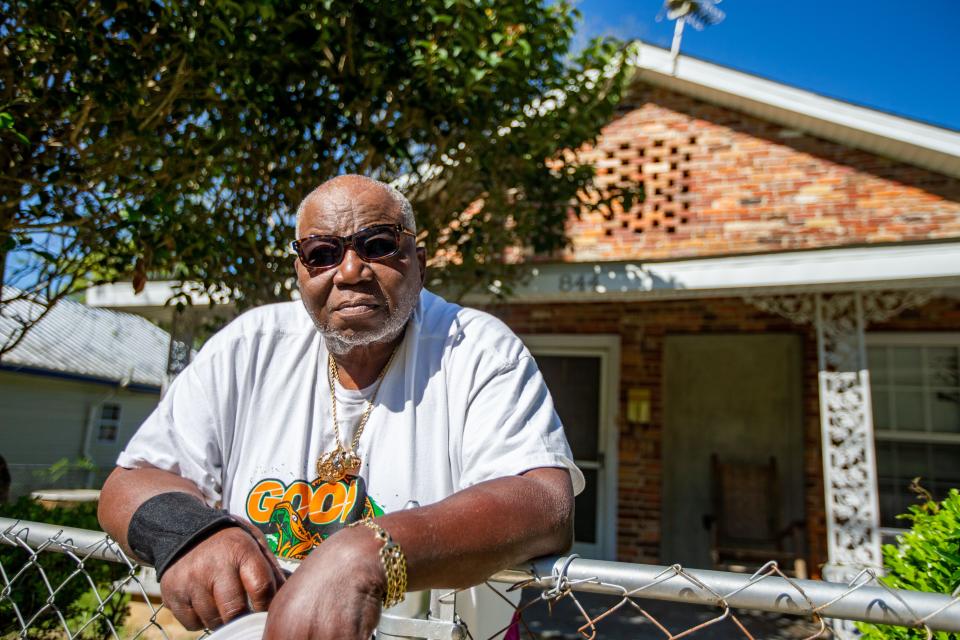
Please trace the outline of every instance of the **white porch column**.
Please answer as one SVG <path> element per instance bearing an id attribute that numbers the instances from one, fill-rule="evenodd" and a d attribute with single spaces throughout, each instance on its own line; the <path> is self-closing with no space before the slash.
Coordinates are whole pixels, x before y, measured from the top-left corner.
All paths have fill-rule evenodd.
<path id="1" fill-rule="evenodd" d="M 878 492 L 870 388 L 864 337 L 865 322 L 862 293 L 826 295 L 815 294 L 815 323 L 818 347 L 820 415 L 829 563 L 823 568 L 824 579 L 835 582 L 850 582 L 863 568 L 879 568 L 883 565 L 880 549 Z"/>

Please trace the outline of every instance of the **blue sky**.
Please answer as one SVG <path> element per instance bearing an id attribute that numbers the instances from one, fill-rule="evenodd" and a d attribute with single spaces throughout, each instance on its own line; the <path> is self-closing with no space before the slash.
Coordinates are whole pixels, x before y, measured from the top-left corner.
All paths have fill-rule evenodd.
<path id="1" fill-rule="evenodd" d="M 870 2 L 866 0 L 725 0 L 717 6 L 726 13 L 726 20 L 699 32 L 687 27 L 684 31 L 682 52 L 693 56 L 829 96 L 960 131 L 960 0 L 931 0 L 924 2 L 881 0 Z M 669 49 L 673 31 L 672 21 L 655 22 L 663 0 L 580 0 L 575 4 L 582 14 L 581 35 L 612 35 L 622 39 L 637 38 Z"/>

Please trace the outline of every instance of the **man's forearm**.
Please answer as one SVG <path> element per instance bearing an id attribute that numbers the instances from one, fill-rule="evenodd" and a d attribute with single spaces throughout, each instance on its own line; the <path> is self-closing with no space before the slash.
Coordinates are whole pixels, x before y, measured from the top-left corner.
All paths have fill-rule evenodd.
<path id="1" fill-rule="evenodd" d="M 265 611 L 285 579 L 268 550 L 262 535 L 251 527 L 226 526 L 222 528 L 193 531 L 204 536 L 195 543 L 189 532 L 185 532 L 184 545 L 178 545 L 176 536 L 170 538 L 165 516 L 168 506 L 160 507 L 162 541 L 173 543 L 173 548 L 160 546 L 147 543 L 147 554 L 137 554 L 131 549 L 128 532 L 134 513 L 146 502 L 155 496 L 171 492 L 186 493 L 203 501 L 204 497 L 195 484 L 175 474 L 151 468 L 141 469 L 116 468 L 102 489 L 98 515 L 102 526 L 130 554 L 152 562 L 166 569 L 159 581 L 164 603 L 188 629 L 214 628 L 250 610 Z M 171 520 L 181 514 L 170 512 Z M 168 508 L 175 512 L 177 505 Z"/>
<path id="2" fill-rule="evenodd" d="M 194 483 L 170 472 L 152 468 L 130 469 L 118 467 L 107 479 L 101 492 L 98 514 L 101 525 L 107 533 L 122 546 L 127 553 L 132 553 L 127 538 L 127 534 L 130 521 L 137 509 L 149 498 L 166 492 L 184 492 L 204 500 L 203 495 Z"/>
<path id="3" fill-rule="evenodd" d="M 409 590 L 441 587 L 460 588 L 477 584 L 502 568 L 512 566 L 534 557 L 567 551 L 572 541 L 573 496 L 568 470 L 545 468 L 533 470 L 522 476 L 511 476 L 484 482 L 457 493 L 436 504 L 386 515 L 378 520 L 402 548 L 407 558 Z M 358 531 L 362 534 L 370 535 L 370 531 Z"/>

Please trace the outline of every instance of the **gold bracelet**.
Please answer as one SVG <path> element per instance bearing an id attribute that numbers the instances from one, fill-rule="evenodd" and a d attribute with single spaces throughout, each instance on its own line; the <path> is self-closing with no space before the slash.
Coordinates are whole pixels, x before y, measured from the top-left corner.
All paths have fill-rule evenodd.
<path id="1" fill-rule="evenodd" d="M 349 526 L 363 525 L 373 530 L 378 540 L 384 543 L 379 552 L 380 561 L 386 575 L 386 588 L 383 600 L 384 607 L 388 608 L 396 605 L 404 600 L 407 587 L 407 569 L 406 560 L 400 545 L 396 544 L 385 530 L 370 518 L 354 522 Z"/>

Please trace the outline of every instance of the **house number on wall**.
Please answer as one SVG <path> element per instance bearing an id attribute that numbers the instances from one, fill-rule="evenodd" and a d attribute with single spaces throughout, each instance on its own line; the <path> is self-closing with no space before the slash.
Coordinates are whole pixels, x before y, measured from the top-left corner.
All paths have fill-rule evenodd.
<path id="1" fill-rule="evenodd" d="M 559 290 L 563 292 L 570 292 L 574 291 L 581 292 L 596 291 L 600 284 L 599 275 L 596 273 L 576 274 L 564 274 L 559 277 Z"/>

